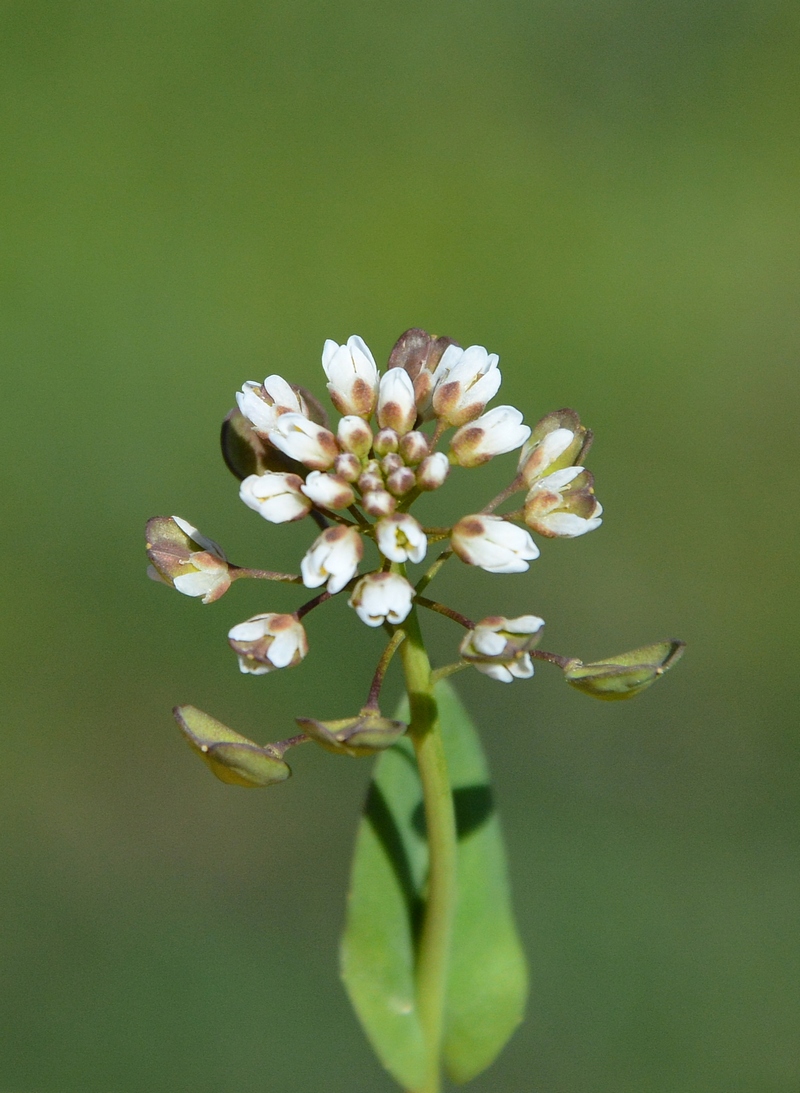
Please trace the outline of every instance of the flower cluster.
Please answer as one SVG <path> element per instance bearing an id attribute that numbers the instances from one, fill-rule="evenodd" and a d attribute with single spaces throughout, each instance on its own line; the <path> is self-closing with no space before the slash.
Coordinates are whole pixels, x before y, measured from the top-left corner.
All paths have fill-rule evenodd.
<path id="1" fill-rule="evenodd" d="M 457 668 L 470 665 L 498 682 L 531 677 L 534 657 L 554 661 L 578 679 L 580 661 L 534 650 L 545 624 L 539 616 L 491 617 L 477 623 L 421 594 L 449 556 L 493 574 L 523 573 L 540 554 L 531 532 L 547 538 L 572 538 L 596 529 L 602 522 L 590 472 L 583 465 L 593 436 L 571 409 L 549 413 L 531 428 L 513 405 L 488 406 L 502 385 L 498 357 L 481 346 L 460 347 L 455 341 L 412 328 L 398 339 L 382 375 L 366 342 L 353 334 L 344 345 L 328 339 L 321 355 L 328 393 L 339 416 L 335 425 L 311 393 L 275 374 L 244 384 L 222 429 L 225 461 L 240 480 L 240 499 L 269 523 L 279 524 L 308 519 L 317 524 L 317 533 L 301 560 L 298 575 L 234 567 L 216 545 L 179 517 L 155 517 L 147 526 L 151 575 L 206 603 L 218 599 L 239 576 L 281 580 L 323 590 L 293 614 L 261 613 L 231 628 L 228 637 L 243 673 L 259 675 L 299 664 L 309 651 L 302 617 L 324 601 L 343 592 L 360 619 L 370 627 L 384 626 L 392 636 L 364 710 L 344 728 L 319 730 L 321 722 L 300 718 L 310 737 L 352 754 L 389 745 L 397 735 L 396 722 L 383 722 L 377 708 L 377 695 L 391 654 L 405 635 L 402 626 L 416 605 L 440 612 L 466 628 Z M 470 469 L 520 449 L 515 476 L 502 492 L 477 511 L 465 514 L 451 526 L 426 527 L 409 511 L 420 495 L 441 489 L 453 469 Z M 423 562 L 434 543 L 444 548 L 414 585 L 407 566 Z M 499 512 L 509 499 L 524 492 L 524 501 L 515 509 Z"/>

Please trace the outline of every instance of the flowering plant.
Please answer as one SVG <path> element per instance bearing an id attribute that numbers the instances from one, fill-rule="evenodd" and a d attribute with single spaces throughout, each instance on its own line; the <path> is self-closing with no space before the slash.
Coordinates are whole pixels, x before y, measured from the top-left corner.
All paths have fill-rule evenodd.
<path id="1" fill-rule="evenodd" d="M 667 641 L 590 664 L 537 648 L 545 622 L 535 614 L 473 620 L 424 593 L 449 558 L 498 574 L 525 572 L 540 553 L 530 531 L 547 538 L 576 538 L 600 527 L 602 513 L 585 460 L 593 437 L 571 409 L 547 414 L 531 429 L 512 405 L 485 409 L 502 384 L 497 355 L 413 328 L 399 338 L 382 376 L 367 345 L 355 335 L 343 345 L 327 340 L 321 358 L 331 401 L 341 416 L 334 430 L 314 396 L 277 375 L 245 383 L 222 427 L 224 460 L 240 481 L 240 499 L 269 523 L 312 519 L 318 530 L 294 575 L 231 564 L 221 549 L 180 517 L 154 517 L 146 525 L 150 576 L 206 603 L 218 600 L 238 578 L 281 581 L 321 590 L 292 614 L 260 613 L 233 627 L 227 636 L 242 672 L 257 675 L 297 666 L 309 652 L 303 617 L 341 592 L 367 627 L 383 627 L 389 636 L 364 705 L 355 716 L 337 720 L 297 717 L 301 733 L 267 745 L 256 744 L 191 705 L 173 711 L 187 742 L 222 781 L 249 787 L 269 786 L 290 777 L 286 751 L 308 741 L 348 757 L 380 754 L 357 842 L 342 954 L 342 974 L 355 1009 L 381 1061 L 400 1084 L 413 1093 L 438 1093 L 443 1063 L 453 1080 L 468 1080 L 490 1064 L 521 1019 L 526 995 L 526 969 L 511 913 L 500 832 L 491 808 L 486 768 L 476 735 L 446 677 L 469 666 L 504 684 L 533 677 L 535 659 L 557 665 L 570 685 L 601 699 L 629 698 L 652 684 L 682 654 L 683 642 Z M 453 467 L 471 468 L 518 449 L 516 473 L 502 493 L 450 526 L 424 526 L 410 512 L 419 496 L 443 488 Z M 418 618 L 420 608 L 443 614 L 465 630 L 455 662 L 432 670 Z M 387 668 L 399 650 L 408 694 L 405 709 L 394 718 L 385 717 L 378 702 Z M 436 544 L 444 549 L 413 582 L 407 568 L 424 562 Z M 362 568 L 368 543 L 377 548 L 378 564 Z M 511 497 L 525 493 L 521 507 L 497 514 Z"/>

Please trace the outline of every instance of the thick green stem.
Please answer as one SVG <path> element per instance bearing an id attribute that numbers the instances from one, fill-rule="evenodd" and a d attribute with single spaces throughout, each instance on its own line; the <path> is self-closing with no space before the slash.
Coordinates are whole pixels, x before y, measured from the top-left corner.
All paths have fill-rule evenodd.
<path id="1" fill-rule="evenodd" d="M 457 838 L 453 801 L 432 681 L 430 664 L 414 608 L 403 625 L 406 635 L 401 651 L 411 709 L 410 735 L 415 750 L 422 787 L 429 854 L 429 871 L 424 915 L 419 942 L 416 970 L 417 1007 L 426 1042 L 427 1060 L 425 1082 L 411 1093 L 440 1093 L 441 1055 L 448 969 L 457 887 Z"/>

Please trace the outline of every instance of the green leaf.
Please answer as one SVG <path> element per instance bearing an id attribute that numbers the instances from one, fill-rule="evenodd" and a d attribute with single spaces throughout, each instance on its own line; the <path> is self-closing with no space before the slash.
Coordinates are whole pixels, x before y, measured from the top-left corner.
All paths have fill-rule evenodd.
<path id="1" fill-rule="evenodd" d="M 400 1084 L 413 1089 L 423 1078 L 424 1043 L 414 1001 L 415 942 L 423 911 L 427 858 L 421 790 L 411 741 L 404 737 L 378 760 L 358 833 L 342 953 L 342 974 L 348 994 L 378 1057 Z M 449 683 L 441 682 L 436 691 L 456 810 L 459 839 L 458 895 L 445 1020 L 444 1062 L 453 1081 L 465 1082 L 487 1068 L 522 1019 L 527 989 L 525 960 L 513 920 L 502 837 L 492 801 L 487 768 L 476 731 Z"/>

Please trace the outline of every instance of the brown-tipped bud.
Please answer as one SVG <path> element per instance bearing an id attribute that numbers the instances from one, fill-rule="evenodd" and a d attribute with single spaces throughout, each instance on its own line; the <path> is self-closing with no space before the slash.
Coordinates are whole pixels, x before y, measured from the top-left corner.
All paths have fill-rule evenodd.
<path id="1" fill-rule="evenodd" d="M 384 485 L 384 478 L 378 460 L 370 460 L 366 465 L 358 480 L 358 486 L 362 493 L 370 492 L 374 490 L 382 489 Z"/>
<path id="2" fill-rule="evenodd" d="M 489 411 L 474 421 L 459 428 L 451 440 L 452 459 L 463 467 L 474 467 L 486 462 L 497 455 L 506 453 L 523 444 L 530 435 L 530 428 L 523 423 L 523 414 L 512 406 L 499 406 Z"/>
<path id="3" fill-rule="evenodd" d="M 592 442 L 593 433 L 581 425 L 578 414 L 573 410 L 566 408 L 546 414 L 534 427 L 528 440 L 523 445 L 518 464 L 518 469 L 528 487 L 532 486 L 539 478 L 561 469 L 582 464 Z"/>
<path id="4" fill-rule="evenodd" d="M 593 477 L 590 472 L 578 467 L 566 467 L 535 481 L 526 497 L 524 508 L 525 523 L 533 530 L 547 537 L 578 537 L 600 526 L 603 509 L 594 494 Z"/>
<path id="5" fill-rule="evenodd" d="M 372 516 L 377 518 L 389 515 L 393 513 L 396 507 L 396 500 L 386 489 L 381 488 L 365 492 L 362 497 L 362 506 L 367 513 Z"/>
<path id="6" fill-rule="evenodd" d="M 228 562 L 219 546 L 204 536 L 188 522 L 176 516 L 151 518 L 146 525 L 146 551 L 151 564 L 148 573 L 153 579 L 169 585 L 185 595 L 202 598 L 202 603 L 210 603 L 220 598 L 230 588 L 231 580 Z"/>
<path id="7" fill-rule="evenodd" d="M 328 721 L 306 718 L 296 718 L 297 723 L 306 734 L 330 752 L 356 757 L 368 756 L 388 748 L 407 730 L 407 723 L 384 718 L 376 710 L 364 709 L 357 717 Z"/>
<path id="8" fill-rule="evenodd" d="M 360 459 L 351 453 L 347 452 L 338 456 L 334 464 L 334 469 L 337 475 L 349 483 L 353 483 L 357 481 L 362 471 L 362 465 Z"/>
<path id="9" fill-rule="evenodd" d="M 398 469 L 405 466 L 402 458 L 397 452 L 392 452 L 382 458 L 380 464 L 382 473 L 386 476 Z"/>
<path id="10" fill-rule="evenodd" d="M 355 502 L 355 496 L 352 486 L 338 475 L 315 471 L 310 473 L 301 488 L 302 492 L 317 506 L 330 509 L 342 509 L 347 508 Z"/>
<path id="11" fill-rule="evenodd" d="M 258 788 L 282 782 L 291 776 L 291 770 L 282 758 L 282 750 L 272 744 L 262 747 L 195 707 L 187 705 L 174 708 L 173 713 L 184 737 L 192 750 L 201 757 L 218 779 L 226 783 L 251 788 Z"/>
<path id="12" fill-rule="evenodd" d="M 386 372 L 381 379 L 377 412 L 378 420 L 381 429 L 391 428 L 401 436 L 413 429 L 417 416 L 414 386 L 409 376 L 403 369 L 393 368 Z"/>
<path id="13" fill-rule="evenodd" d="M 418 468 L 416 475 L 417 483 L 420 489 L 427 491 L 435 490 L 443 484 L 449 474 L 450 466 L 447 456 L 442 452 L 435 452 L 424 459 Z"/>
<path id="14" fill-rule="evenodd" d="M 449 346 L 458 346 L 454 339 L 447 337 L 436 337 L 419 328 L 411 328 L 399 338 L 390 355 L 387 369 L 402 368 L 407 372 L 414 384 L 415 400 L 419 412 L 423 413 L 428 409 L 433 389 L 433 375 L 440 362 L 442 356 Z"/>
<path id="15" fill-rule="evenodd" d="M 392 495 L 398 498 L 405 496 L 408 493 L 416 486 L 416 476 L 413 470 L 409 467 L 403 466 L 391 472 L 386 479 L 386 488 Z"/>
<path id="16" fill-rule="evenodd" d="M 295 615 L 268 613 L 254 616 L 245 622 L 235 625 L 228 633 L 229 644 L 237 655 L 241 672 L 247 674 L 262 675 L 281 668 L 297 666 L 308 653 L 308 643 L 304 628 Z"/>
<path id="17" fill-rule="evenodd" d="M 348 415 L 341 418 L 338 425 L 337 436 L 341 448 L 346 452 L 350 452 L 360 459 L 367 456 L 372 446 L 373 440 L 372 431 L 367 423 L 357 415 Z"/>
<path id="18" fill-rule="evenodd" d="M 397 453 L 399 445 L 399 438 L 398 434 L 394 429 L 388 428 L 382 428 L 376 436 L 374 442 L 374 448 L 375 454 L 379 457 L 383 457 L 390 453 Z"/>
<path id="19" fill-rule="evenodd" d="M 221 429 L 220 441 L 223 458 L 229 470 L 241 481 L 253 474 L 260 475 L 267 471 L 278 472 L 295 472 L 303 466 L 265 442 L 255 429 L 252 424 L 238 409 L 233 409 L 224 419 Z"/>
<path id="20" fill-rule="evenodd" d="M 414 466 L 418 465 L 429 454 L 430 450 L 428 439 L 426 435 L 419 431 L 412 431 L 401 437 L 399 451 L 407 465 Z"/>
<path id="21" fill-rule="evenodd" d="M 586 664 L 576 660 L 570 661 L 564 670 L 564 677 L 569 684 L 587 694 L 605 700 L 617 700 L 631 698 L 648 687 L 674 665 L 683 653 L 686 644 L 678 639 L 644 647 L 606 659 Z"/>

